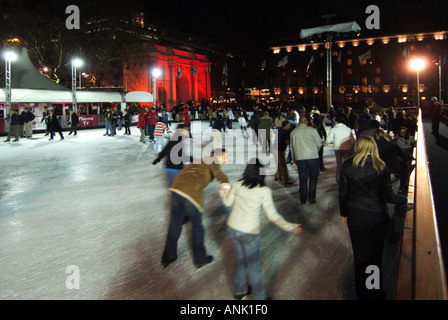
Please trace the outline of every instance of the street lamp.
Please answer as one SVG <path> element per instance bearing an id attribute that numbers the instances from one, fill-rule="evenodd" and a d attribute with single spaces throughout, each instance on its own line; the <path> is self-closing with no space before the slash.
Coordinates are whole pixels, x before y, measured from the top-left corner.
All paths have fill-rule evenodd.
<path id="1" fill-rule="evenodd" d="M 154 101 L 153 106 L 156 107 L 157 95 L 156 93 L 157 89 L 156 83 L 158 76 L 159 78 L 162 74 L 161 70 L 158 68 L 154 68 L 151 73 L 153 77 L 154 81 L 154 87 L 153 91 Z"/>
<path id="2" fill-rule="evenodd" d="M 426 65 L 426 61 L 423 59 L 419 58 L 415 58 L 411 60 L 410 61 L 410 68 L 415 71 L 417 72 L 417 91 L 418 103 L 418 107 L 420 107 L 420 92 L 419 77 L 419 73 Z"/>
<path id="3" fill-rule="evenodd" d="M 76 87 L 76 68 L 82 66 L 83 63 L 81 59 L 77 58 L 76 58 L 71 61 L 72 81 L 72 102 L 73 112 L 77 113 L 77 106 Z"/>
<path id="4" fill-rule="evenodd" d="M 4 53 L 5 63 L 5 78 L 6 100 L 6 106 L 5 110 L 4 117 L 9 113 L 11 106 L 11 61 L 13 61 L 17 59 L 17 55 L 15 52 L 11 51 L 7 51 Z"/>

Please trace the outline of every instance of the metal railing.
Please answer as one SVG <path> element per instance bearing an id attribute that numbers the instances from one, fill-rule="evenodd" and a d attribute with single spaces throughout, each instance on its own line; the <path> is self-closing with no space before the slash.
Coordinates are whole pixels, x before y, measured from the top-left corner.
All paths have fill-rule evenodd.
<path id="1" fill-rule="evenodd" d="M 422 112 L 420 108 L 418 119 L 418 130 L 416 134 L 417 145 L 413 152 L 416 160 L 416 166 L 410 177 L 408 196 L 409 201 L 404 222 L 398 274 L 395 299 L 400 300 L 447 300 L 447 284 L 437 225 L 427 158 L 426 141 L 423 127 Z"/>

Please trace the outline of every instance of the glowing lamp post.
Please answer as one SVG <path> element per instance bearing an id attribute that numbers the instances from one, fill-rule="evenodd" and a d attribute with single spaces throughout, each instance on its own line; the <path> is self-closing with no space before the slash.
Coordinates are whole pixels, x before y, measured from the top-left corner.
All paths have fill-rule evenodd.
<path id="1" fill-rule="evenodd" d="M 77 106 L 76 87 L 77 87 L 76 82 L 76 77 L 77 67 L 83 66 L 82 65 L 83 63 L 81 59 L 76 58 L 71 61 L 72 81 L 72 102 L 73 112 L 77 113 Z"/>
<path id="2" fill-rule="evenodd" d="M 157 95 L 156 93 L 157 89 L 156 83 L 158 76 L 159 78 L 162 74 L 161 70 L 157 68 L 154 68 L 151 73 L 153 77 L 154 81 L 154 87 L 153 91 L 154 101 L 153 106 L 156 107 Z"/>
<path id="3" fill-rule="evenodd" d="M 11 61 L 17 60 L 17 56 L 15 52 L 11 51 L 7 51 L 4 53 L 5 63 L 5 79 L 6 99 L 6 105 L 4 117 L 5 116 L 9 113 L 11 106 Z"/>
<path id="4" fill-rule="evenodd" d="M 426 61 L 423 59 L 419 58 L 415 58 L 410 61 L 410 68 L 415 71 L 416 71 L 417 75 L 417 93 L 418 103 L 418 107 L 420 107 L 420 92 L 419 77 L 419 73 L 426 65 Z"/>

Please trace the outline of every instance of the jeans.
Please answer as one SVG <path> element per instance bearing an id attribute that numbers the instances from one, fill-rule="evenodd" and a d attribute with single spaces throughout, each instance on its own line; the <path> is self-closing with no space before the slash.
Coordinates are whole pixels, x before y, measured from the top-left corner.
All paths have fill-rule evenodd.
<path id="1" fill-rule="evenodd" d="M 307 201 L 312 202 L 316 202 L 316 195 L 317 183 L 320 170 L 320 165 L 319 158 L 314 159 L 297 160 L 296 163 L 298 168 L 299 180 L 299 188 L 300 200 L 302 204 L 306 203 Z"/>
<path id="2" fill-rule="evenodd" d="M 148 125 L 148 132 L 150 140 L 154 140 L 154 135 L 155 125 Z"/>
<path id="3" fill-rule="evenodd" d="M 110 122 L 106 121 L 105 125 L 106 131 L 106 135 L 112 135 L 112 122 Z"/>
<path id="4" fill-rule="evenodd" d="M 154 148 L 155 154 L 158 154 L 163 150 L 165 142 L 164 141 L 164 137 L 162 136 L 155 136 L 155 141 Z"/>
<path id="5" fill-rule="evenodd" d="M 145 128 L 139 128 L 140 130 L 140 135 L 141 133 L 140 138 L 140 142 L 145 143 Z"/>
<path id="6" fill-rule="evenodd" d="M 177 246 L 178 240 L 181 234 L 185 215 L 188 216 L 192 224 L 192 245 L 194 264 L 199 265 L 204 264 L 208 262 L 204 244 L 204 229 L 202 223 L 202 214 L 190 201 L 174 192 L 172 192 L 171 207 L 170 222 L 167 235 L 165 247 L 162 257 L 162 264 L 167 264 L 177 260 Z"/>
<path id="7" fill-rule="evenodd" d="M 116 135 L 116 128 L 117 124 L 116 121 L 112 121 L 111 124 L 111 135 L 114 136 Z"/>
<path id="8" fill-rule="evenodd" d="M 234 278 L 234 289 L 235 295 L 244 294 L 248 291 L 248 285 L 251 286 L 253 298 L 255 300 L 266 300 L 266 293 L 262 281 L 262 277 L 260 255 L 260 234 L 251 234 L 242 232 L 234 229 L 228 226 L 228 233 L 236 253 L 236 258 Z"/>
<path id="9" fill-rule="evenodd" d="M 180 170 L 168 168 L 166 168 L 165 171 L 167 180 L 168 188 L 171 187 L 171 186 Z"/>

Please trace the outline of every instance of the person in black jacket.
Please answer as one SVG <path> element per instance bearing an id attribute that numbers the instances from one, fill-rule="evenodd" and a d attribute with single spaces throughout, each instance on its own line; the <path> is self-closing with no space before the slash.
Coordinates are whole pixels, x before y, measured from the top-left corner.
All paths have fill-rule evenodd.
<path id="1" fill-rule="evenodd" d="M 284 120 L 281 126 L 278 130 L 278 135 L 277 142 L 273 146 L 274 150 L 276 147 L 278 152 L 273 152 L 274 156 L 277 156 L 277 171 L 275 174 L 275 179 L 280 181 L 284 186 L 288 187 L 294 185 L 290 180 L 287 166 L 286 161 L 286 150 L 289 144 L 291 128 L 291 122 Z"/>
<path id="2" fill-rule="evenodd" d="M 166 156 L 165 169 L 167 180 L 168 187 L 170 187 L 176 176 L 183 168 L 186 161 L 192 162 L 192 157 L 186 157 L 183 153 L 184 150 L 182 144 L 181 146 L 183 140 L 189 137 L 189 126 L 187 125 L 179 124 L 176 129 L 173 133 L 168 143 L 151 164 L 155 165 L 165 158 Z M 175 151 L 172 149 L 176 147 Z"/>
<path id="3" fill-rule="evenodd" d="M 41 123 L 45 121 L 45 130 L 46 128 L 45 136 L 48 136 L 50 132 L 49 131 L 48 121 L 49 111 L 47 106 L 44 106 L 44 110 L 42 114 L 42 116 Z"/>
<path id="4" fill-rule="evenodd" d="M 123 123 L 125 128 L 125 132 L 124 135 L 131 135 L 130 126 L 132 122 L 132 115 L 133 117 L 132 111 L 129 107 L 125 107 L 127 108 L 123 111 Z"/>
<path id="5" fill-rule="evenodd" d="M 386 132 L 381 129 L 377 129 L 374 134 L 374 138 L 378 148 L 378 152 L 380 157 L 386 164 L 391 173 L 399 176 L 400 180 L 400 190 L 403 194 L 407 193 L 409 182 L 409 178 L 410 172 L 409 172 L 407 164 L 413 160 L 413 156 L 405 152 L 396 144 L 391 141 Z"/>
<path id="6" fill-rule="evenodd" d="M 323 121 L 319 113 L 314 113 L 313 116 L 312 123 L 315 128 L 318 132 L 323 141 L 326 141 L 327 137 L 326 129 L 324 127 Z M 322 145 L 319 150 L 319 158 L 320 168 L 321 172 L 326 170 L 324 163 L 323 157 L 324 145 Z"/>
<path id="7" fill-rule="evenodd" d="M 218 149 L 223 148 L 222 133 L 220 133 L 225 131 L 226 126 L 220 114 L 217 114 L 217 117 L 212 126 L 213 146 L 214 149 Z"/>
<path id="8" fill-rule="evenodd" d="M 387 203 L 404 204 L 408 201 L 406 197 L 395 195 L 392 189 L 389 171 L 384 161 L 379 157 L 377 145 L 372 137 L 362 136 L 355 142 L 355 156 L 345 161 L 341 169 L 339 188 L 339 202 L 340 214 L 343 218 L 344 224 L 348 227 L 353 250 L 356 292 L 358 299 L 385 299 L 382 281 L 382 252 L 387 233 L 389 218 Z M 373 287 L 368 286 L 372 283 L 368 279 L 372 272 L 370 268 L 379 271 L 379 283 L 374 283 Z"/>
<path id="9" fill-rule="evenodd" d="M 24 108 L 21 115 L 23 119 L 24 123 L 25 135 L 26 138 L 32 138 L 33 129 L 33 125 L 32 122 L 35 118 L 35 116 L 30 107 L 26 107 L 28 108 Z"/>
<path id="10" fill-rule="evenodd" d="M 64 137 L 62 133 L 62 129 L 60 125 L 57 117 L 54 113 L 54 110 L 51 109 L 49 110 L 48 123 L 50 134 L 51 136 L 49 140 L 53 140 L 54 138 L 55 132 L 58 132 L 62 141 L 63 139 L 64 141 Z"/>
<path id="11" fill-rule="evenodd" d="M 68 120 L 68 124 L 70 124 L 70 131 L 68 135 L 71 135 L 72 133 L 75 135 L 77 135 L 77 126 L 79 123 L 79 118 L 76 112 L 74 112 L 71 108 L 69 112 L 70 112 Z"/>
<path id="12" fill-rule="evenodd" d="M 10 109 L 10 111 L 9 115 L 5 118 L 5 122 L 9 122 L 8 134 L 7 139 L 3 142 L 9 142 L 12 135 L 13 133 L 15 137 L 14 142 L 19 141 L 19 119 L 20 115 L 18 114 L 17 110 L 13 109 Z"/>
<path id="13" fill-rule="evenodd" d="M 255 144 L 257 143 L 258 135 L 258 131 L 260 124 L 260 115 L 259 110 L 255 109 L 253 112 L 253 114 L 250 119 L 248 124 L 251 129 L 253 130 L 253 135 L 252 133 L 253 139 L 253 143 Z"/>

